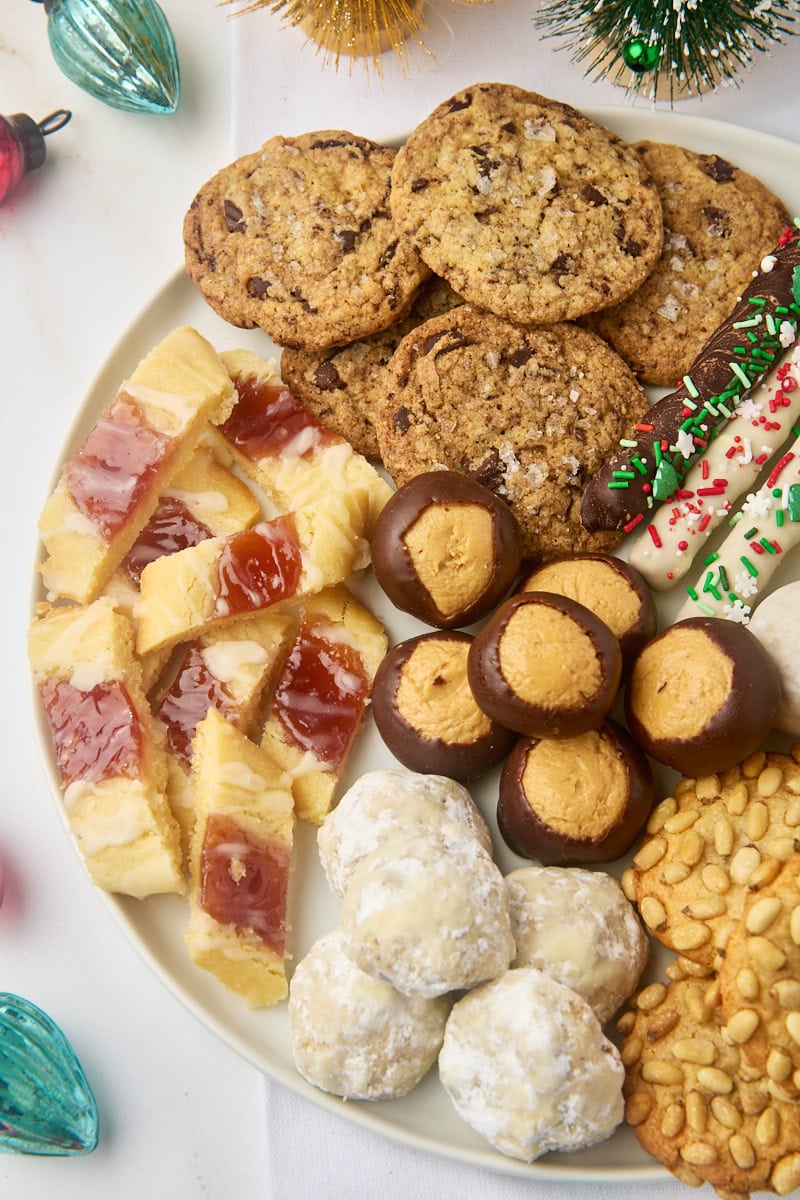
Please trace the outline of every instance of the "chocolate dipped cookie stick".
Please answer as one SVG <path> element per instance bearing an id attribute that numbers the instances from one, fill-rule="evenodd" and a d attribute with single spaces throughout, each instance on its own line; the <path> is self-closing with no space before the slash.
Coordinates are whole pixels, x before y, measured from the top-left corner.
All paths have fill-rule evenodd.
<path id="1" fill-rule="evenodd" d="M 617 452 L 591 480 L 582 497 L 581 522 L 588 531 L 631 530 L 657 505 L 673 496 L 690 466 L 723 427 L 744 395 L 759 382 L 783 351 L 796 341 L 800 316 L 800 227 L 786 229 L 774 251 L 763 259 L 751 283 L 738 300 L 726 321 L 711 335 L 679 387 L 655 403 Z"/>

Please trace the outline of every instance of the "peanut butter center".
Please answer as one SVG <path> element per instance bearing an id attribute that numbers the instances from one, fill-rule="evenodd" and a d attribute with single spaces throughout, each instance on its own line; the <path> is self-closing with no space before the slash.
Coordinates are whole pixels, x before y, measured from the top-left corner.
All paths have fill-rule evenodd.
<path id="1" fill-rule="evenodd" d="M 494 529 L 492 514 L 482 505 L 469 503 L 435 503 L 423 510 L 405 534 L 403 540 L 420 581 L 443 616 L 449 617 L 471 604 L 484 592 L 492 580 L 494 572 Z"/>
<path id="2" fill-rule="evenodd" d="M 627 632 L 638 619 L 641 605 L 634 589 L 620 573 L 606 563 L 589 560 L 565 560 L 548 564 L 537 571 L 525 585 L 524 590 L 550 591 L 574 599 L 599 616 L 618 638 Z"/>
<path id="3" fill-rule="evenodd" d="M 597 731 L 591 731 L 573 738 L 563 739 L 541 739 L 528 754 L 522 780 L 525 795 L 532 798 L 531 806 L 542 821 L 559 834 L 583 838 L 598 838 L 622 818 L 628 795 L 628 774 L 624 764 L 611 743 Z"/>
<path id="4" fill-rule="evenodd" d="M 491 721 L 477 706 L 467 680 L 467 658 L 469 642 L 429 639 L 415 648 L 403 668 L 397 694 L 397 705 L 401 715 L 421 736 L 450 743 L 470 745 L 491 732 Z"/>
<path id="5" fill-rule="evenodd" d="M 687 739 L 696 736 L 723 706 L 732 691 L 733 662 L 702 630 L 682 628 L 675 626 L 669 635 L 647 646 L 637 660 L 630 684 L 632 709 L 650 734 L 654 738 Z"/>
<path id="6" fill-rule="evenodd" d="M 501 635 L 498 651 L 500 669 L 509 686 L 523 702 L 549 707 L 572 707 L 584 704 L 596 695 L 602 685 L 602 673 L 595 644 L 586 631 L 572 618 L 545 604 L 530 603 L 521 606 L 512 613 Z"/>

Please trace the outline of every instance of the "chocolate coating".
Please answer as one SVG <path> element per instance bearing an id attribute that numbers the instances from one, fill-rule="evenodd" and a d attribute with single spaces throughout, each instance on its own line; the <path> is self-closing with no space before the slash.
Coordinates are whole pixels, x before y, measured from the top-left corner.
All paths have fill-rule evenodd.
<path id="1" fill-rule="evenodd" d="M 462 783 L 470 782 L 505 757 L 516 739 L 516 734 L 493 721 L 480 711 L 471 694 L 466 677 L 467 654 L 473 640 L 470 635 L 457 631 L 441 631 L 421 635 L 397 644 L 384 658 L 375 676 L 372 694 L 372 711 L 376 725 L 387 747 L 403 765 L 416 772 L 445 775 Z"/>
<path id="2" fill-rule="evenodd" d="M 504 501 L 478 482 L 456 472 L 441 470 L 422 473 L 399 488 L 384 507 L 377 522 L 372 541 L 372 562 L 377 580 L 394 604 L 430 625 L 447 629 L 468 625 L 487 615 L 511 588 L 521 561 L 521 534 L 515 517 Z M 487 552 L 472 563 L 462 560 L 469 543 L 469 526 L 481 512 L 489 514 Z M 431 508 L 438 508 L 436 537 L 424 537 L 420 546 L 411 545 L 410 532 L 423 515 L 432 520 Z M 440 605 L 443 594 L 451 598 L 445 611 Z"/>
<path id="3" fill-rule="evenodd" d="M 669 495 L 715 433 L 721 429 L 742 397 L 762 379 L 782 350 L 778 336 L 769 334 L 764 324 L 755 330 L 758 340 L 768 352 L 763 358 L 736 354 L 736 349 L 753 349 L 736 324 L 784 307 L 785 316 L 777 315 L 776 322 L 794 325 L 796 337 L 797 317 L 788 307 L 794 303 L 794 274 L 800 264 L 800 232 L 795 231 L 764 260 L 775 260 L 770 270 L 760 270 L 733 307 L 730 314 L 705 343 L 688 373 L 693 385 L 691 392 L 684 384 L 655 403 L 648 411 L 645 428 L 630 433 L 637 443 L 635 450 L 622 447 L 595 475 L 583 493 L 580 521 L 588 531 L 623 530 L 633 518 L 645 514 L 652 500 L 661 501 Z M 675 447 L 680 429 L 693 417 L 698 422 L 696 438 L 692 430 L 693 448 L 688 457 Z M 731 362 L 738 359 L 751 383 L 746 387 L 731 367 Z M 618 486 L 620 479 L 614 472 L 627 471 L 626 486 Z M 629 465 L 634 455 L 643 469 L 631 469 Z M 661 457 L 665 467 L 656 468 Z M 658 442 L 660 455 L 653 453 Z"/>
<path id="4" fill-rule="evenodd" d="M 589 608 L 610 628 L 619 641 L 624 663 L 628 666 L 643 647 L 657 633 L 658 615 L 654 596 L 640 572 L 624 560 L 612 555 L 584 553 L 567 556 L 538 566 L 525 576 L 517 588 L 518 592 L 537 591 L 551 591 L 568 596 Z M 604 568 L 626 596 L 625 612 L 615 611 L 615 598 L 610 587 L 592 591 L 593 581 Z"/>
<path id="5" fill-rule="evenodd" d="M 643 649 L 634 664 L 625 697 L 625 718 L 633 736 L 653 758 L 692 778 L 724 771 L 760 748 L 772 727 L 782 694 L 778 670 L 758 639 L 743 625 L 720 618 L 689 618 L 672 625 Z"/>
<path id="6" fill-rule="evenodd" d="M 497 814 L 499 831 L 510 848 L 519 856 L 539 859 L 545 866 L 611 862 L 626 853 L 638 836 L 650 813 L 654 795 L 653 776 L 646 756 L 623 727 L 609 719 L 597 731 L 572 739 L 520 739 L 505 762 L 501 778 Z M 554 779 L 564 788 L 563 805 L 557 820 L 545 810 L 560 799 L 546 785 Z M 541 781 L 535 781 L 537 749 L 559 768 L 554 775 L 544 770 Z M 601 813 L 598 801 L 609 799 L 609 774 L 615 777 L 619 791 L 607 814 Z M 596 792 L 592 792 L 592 758 L 598 761 Z"/>
<path id="7" fill-rule="evenodd" d="M 600 726 L 613 704 L 621 678 L 622 658 L 619 642 L 603 621 L 586 607 L 566 596 L 544 592 L 519 593 L 503 603 L 476 637 L 468 656 L 468 679 L 479 706 L 495 721 L 528 737 L 571 737 Z M 547 623 L 532 637 L 526 625 L 529 619 Z M 520 644 L 508 646 L 516 629 Z M 512 668 L 518 677 L 514 682 L 506 675 Z"/>

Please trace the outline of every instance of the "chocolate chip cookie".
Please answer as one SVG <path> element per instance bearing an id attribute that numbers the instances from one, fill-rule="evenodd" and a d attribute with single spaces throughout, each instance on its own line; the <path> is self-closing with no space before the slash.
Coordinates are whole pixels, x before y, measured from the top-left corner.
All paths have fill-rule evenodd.
<path id="1" fill-rule="evenodd" d="M 183 232 L 187 272 L 211 307 L 235 326 L 264 329 L 280 345 L 319 351 L 380 331 L 404 317 L 428 272 L 408 239 L 396 229 L 389 207 L 390 173 L 396 152 L 345 131 L 320 131 L 293 138 L 273 137 L 257 152 L 243 156 L 221 170 L 200 189 L 185 217 Z"/>
<path id="2" fill-rule="evenodd" d="M 622 301 L 642 283 L 658 260 L 662 245 L 662 212 L 658 194 L 640 156 L 619 137 L 567 105 L 510 85 L 487 83 L 469 87 L 438 106 L 412 133 L 397 155 L 392 172 L 391 206 L 400 228 L 413 239 L 426 263 L 470 303 L 518 322 L 553 322 L 577 317 Z"/>
<path id="3" fill-rule="evenodd" d="M 339 347 L 317 352 L 285 349 L 281 357 L 281 375 L 294 395 L 326 426 L 351 443 L 355 449 L 369 459 L 378 460 L 380 453 L 373 416 L 386 394 L 386 366 L 403 337 L 422 322 L 464 303 L 443 280 L 434 277 L 422 286 L 406 318 L 383 331 Z"/>
<path id="4" fill-rule="evenodd" d="M 474 478 L 508 503 L 521 527 L 524 556 L 540 561 L 573 551 L 603 551 L 615 547 L 622 534 L 589 534 L 580 523 L 581 495 L 587 479 L 614 443 L 646 410 L 644 395 L 627 366 L 601 339 L 571 323 L 523 327 L 465 305 L 416 328 L 404 338 L 390 362 L 389 392 L 376 421 L 381 457 L 397 487 L 424 471 L 446 468 Z"/>
<path id="5" fill-rule="evenodd" d="M 586 318 L 586 325 L 602 335 L 626 360 L 643 383 L 673 386 L 686 374 L 706 340 L 724 319 L 763 257 L 771 251 L 790 219 L 783 203 L 758 180 L 717 155 L 696 153 L 678 146 L 642 141 L 635 146 L 648 173 L 655 181 L 664 214 L 664 246 L 654 270 L 630 298 Z"/>

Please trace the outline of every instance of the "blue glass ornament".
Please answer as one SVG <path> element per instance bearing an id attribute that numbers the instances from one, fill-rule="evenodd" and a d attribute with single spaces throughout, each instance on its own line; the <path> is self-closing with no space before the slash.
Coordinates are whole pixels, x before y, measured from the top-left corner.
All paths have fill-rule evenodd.
<path id="1" fill-rule="evenodd" d="M 98 1135 L 98 1116 L 96 1102 L 72 1047 L 58 1026 L 37 1006 L 16 995 L 0 992 L 0 1150 L 37 1155 L 72 1155 L 88 1153 L 96 1147 Z"/>
<path id="2" fill-rule="evenodd" d="M 48 17 L 48 36 L 55 61 L 67 78 L 96 98 L 116 108 L 142 113 L 170 113 L 176 111 L 180 95 L 180 69 L 174 38 L 164 13 L 154 0 L 36 0 L 43 3 Z"/>

